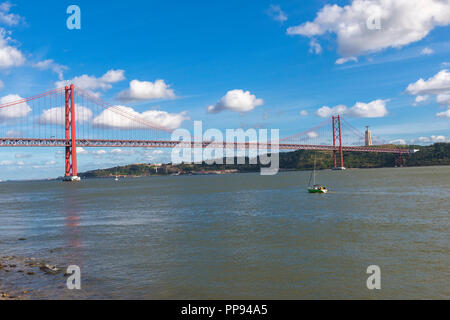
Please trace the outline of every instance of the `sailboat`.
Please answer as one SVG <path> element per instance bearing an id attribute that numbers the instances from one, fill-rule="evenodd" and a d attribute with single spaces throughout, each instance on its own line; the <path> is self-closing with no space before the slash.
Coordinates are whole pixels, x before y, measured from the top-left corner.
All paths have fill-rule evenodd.
<path id="1" fill-rule="evenodd" d="M 324 186 L 322 185 L 316 184 L 316 156 L 314 156 L 314 169 L 310 176 L 309 183 L 308 192 L 311 193 L 320 193 L 324 194 L 328 193 L 328 189 Z M 311 187 L 311 179 L 313 179 L 313 184 Z"/>

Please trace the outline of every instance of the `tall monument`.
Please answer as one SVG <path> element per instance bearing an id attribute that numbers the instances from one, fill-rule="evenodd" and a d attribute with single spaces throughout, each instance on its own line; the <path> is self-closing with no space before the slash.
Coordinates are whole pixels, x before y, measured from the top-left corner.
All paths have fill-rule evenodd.
<path id="1" fill-rule="evenodd" d="M 367 127 L 366 125 L 365 138 L 365 146 L 370 146 L 374 145 L 372 143 L 372 137 L 371 132 L 368 125 Z"/>

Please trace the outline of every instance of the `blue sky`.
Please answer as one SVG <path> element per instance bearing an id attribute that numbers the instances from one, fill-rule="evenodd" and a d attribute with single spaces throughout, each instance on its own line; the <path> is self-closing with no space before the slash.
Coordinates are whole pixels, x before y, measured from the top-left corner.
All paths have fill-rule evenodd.
<path id="1" fill-rule="evenodd" d="M 449 141 L 450 74 L 444 71 L 450 68 L 450 2 L 436 0 L 386 1 L 383 6 L 379 0 L 367 1 L 372 5 L 361 10 L 358 6 L 359 1 L 149 1 L 41 1 L 37 3 L 16 0 L 9 5 L 1 5 L 0 26 L 4 32 L 0 49 L 11 54 L 11 47 L 22 54 L 0 62 L 1 97 L 13 94 L 26 97 L 55 88 L 57 81 L 68 81 L 84 75 L 92 78 L 98 87 L 83 83 L 87 89 L 113 104 L 125 105 L 140 113 L 157 108 L 173 116 L 167 120 L 182 120 L 175 117 L 186 111 L 182 127 L 191 129 L 193 120 L 202 120 L 207 127 L 220 129 L 246 127 L 280 128 L 281 136 L 287 136 L 313 127 L 335 111 L 334 106 L 345 105 L 339 109 L 354 126 L 363 130 L 365 125 L 371 125 L 374 134 L 383 142 L 400 141 L 426 144 L 436 141 Z M 57 149 L 1 149 L 0 154 L 0 180 L 62 176 L 64 166 L 62 156 Z M 169 161 L 168 151 L 137 150 L 107 151 L 106 157 L 94 149 L 80 155 L 79 171 L 125 163 Z M 66 26 L 66 9 L 73 3 L 81 8 L 81 30 L 69 30 Z M 154 92 L 140 92 L 129 84 L 134 80 L 143 86 L 154 85 L 156 80 L 163 80 L 162 87 Z M 375 14 L 379 14 L 380 29 L 373 30 L 362 23 Z M 111 70 L 122 72 L 102 89 L 102 76 Z M 237 104 L 229 103 L 231 96 L 238 100 Z M 360 31 L 350 31 L 357 24 Z"/>

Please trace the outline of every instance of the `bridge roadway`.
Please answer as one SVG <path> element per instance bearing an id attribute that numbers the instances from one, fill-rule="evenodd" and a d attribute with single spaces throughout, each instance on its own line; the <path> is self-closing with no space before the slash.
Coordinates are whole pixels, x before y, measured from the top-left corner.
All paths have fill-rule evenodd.
<path id="1" fill-rule="evenodd" d="M 169 141 L 145 140 L 125 140 L 83 139 L 76 140 L 77 147 L 105 147 L 126 148 L 130 147 L 137 148 L 141 147 L 150 148 L 172 148 L 176 147 L 183 148 L 204 148 L 208 147 L 213 148 L 230 148 L 251 149 L 249 148 L 271 149 L 272 144 L 268 143 L 231 143 L 191 142 Z M 0 147 L 62 147 L 71 146 L 71 142 L 64 139 L 38 139 L 16 138 L 0 138 Z M 418 150 L 402 148 L 385 148 L 381 146 L 374 146 L 370 147 L 362 146 L 343 146 L 342 150 L 346 152 L 368 152 L 381 153 L 408 154 L 416 152 Z M 278 145 L 279 150 L 309 150 L 332 151 L 340 151 L 340 146 L 316 145 L 308 145 L 284 143 Z M 278 146 L 274 145 L 275 149 Z"/>

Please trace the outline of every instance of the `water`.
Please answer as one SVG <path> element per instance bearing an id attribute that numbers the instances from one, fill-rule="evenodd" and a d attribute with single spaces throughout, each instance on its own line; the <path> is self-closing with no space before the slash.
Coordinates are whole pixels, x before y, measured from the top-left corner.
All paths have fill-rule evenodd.
<path id="1" fill-rule="evenodd" d="M 350 170 L 344 172 L 318 171 L 318 182 L 327 184 L 331 191 L 328 195 L 309 194 L 305 191 L 310 172 L 285 172 L 273 177 L 245 174 L 205 176 L 151 177 L 115 181 L 106 179 L 88 180 L 75 184 L 56 182 L 16 182 L 0 183 L 0 255 L 14 255 L 21 259 L 27 257 L 46 260 L 59 266 L 80 265 L 82 272 L 82 291 L 70 291 L 65 288 L 65 278 L 61 275 L 45 275 L 36 270 L 36 275 L 0 272 L 0 287 L 30 289 L 28 298 L 199 299 L 316 299 L 322 298 L 366 299 L 450 299 L 450 218 L 448 201 L 450 193 L 450 167 Z M 382 290 L 369 291 L 366 286 L 368 265 L 377 265 L 381 268 Z"/>

